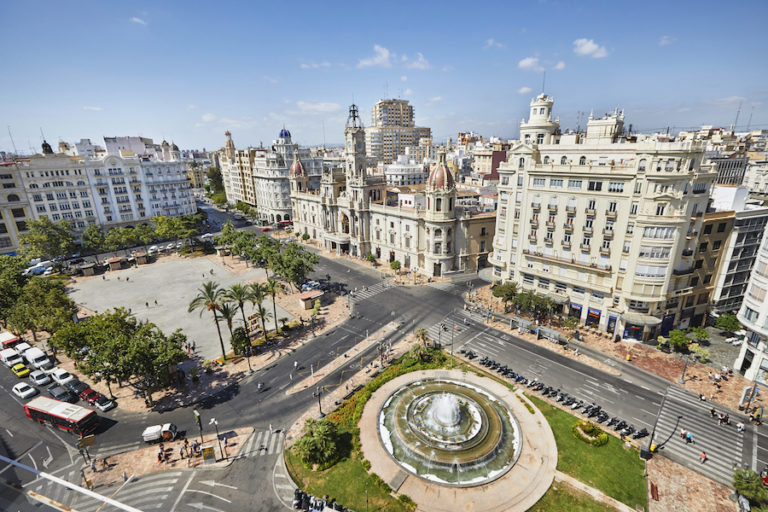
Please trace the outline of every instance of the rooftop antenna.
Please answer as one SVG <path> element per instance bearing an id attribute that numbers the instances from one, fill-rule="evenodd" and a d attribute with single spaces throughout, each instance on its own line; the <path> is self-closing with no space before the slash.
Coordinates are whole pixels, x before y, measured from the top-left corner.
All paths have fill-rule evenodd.
<path id="1" fill-rule="evenodd" d="M 748 120 L 747 126 L 746 129 L 748 133 L 750 130 L 752 118 L 754 110 L 754 106 L 752 106 Z"/>
<path id="2" fill-rule="evenodd" d="M 742 105 L 742 101 L 740 101 L 738 106 L 736 115 L 732 131 L 735 131 L 735 129 L 738 123 L 738 120 L 739 118 Z"/>
<path id="3" fill-rule="evenodd" d="M 45 141 L 45 137 L 41 126 L 40 129 L 40 130 L 42 141 Z"/>
<path id="4" fill-rule="evenodd" d="M 542 87 L 541 92 L 544 93 L 545 91 L 546 73 L 546 71 L 543 72 L 542 83 Z"/>
<path id="5" fill-rule="evenodd" d="M 9 137 L 11 141 L 14 152 L 14 154 L 18 154 L 17 148 L 16 148 L 14 140 L 12 136 L 11 129 L 10 125 L 7 126 Z"/>

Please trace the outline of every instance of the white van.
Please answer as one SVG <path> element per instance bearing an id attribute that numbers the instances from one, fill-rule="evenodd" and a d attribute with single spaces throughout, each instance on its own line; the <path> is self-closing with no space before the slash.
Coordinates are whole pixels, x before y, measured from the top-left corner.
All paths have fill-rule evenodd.
<path id="1" fill-rule="evenodd" d="M 14 347 L 14 349 L 18 355 L 23 357 L 24 352 L 29 349 L 33 347 L 27 343 L 23 342 L 18 344 Z"/>
<path id="2" fill-rule="evenodd" d="M 24 357 L 30 366 L 37 369 L 50 369 L 54 366 L 45 353 L 40 349 L 36 347 L 33 347 L 24 352 Z"/>
<path id="3" fill-rule="evenodd" d="M 22 357 L 12 348 L 0 350 L 0 359 L 4 364 L 10 368 L 16 364 L 24 362 L 23 361 Z"/>

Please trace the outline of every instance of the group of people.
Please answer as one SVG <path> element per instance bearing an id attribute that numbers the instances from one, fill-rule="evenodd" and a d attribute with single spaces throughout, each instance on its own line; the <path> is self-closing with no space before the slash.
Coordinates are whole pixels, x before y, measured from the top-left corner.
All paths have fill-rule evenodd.
<path id="1" fill-rule="evenodd" d="M 199 456 L 201 451 L 201 446 L 199 442 L 195 440 L 190 445 L 189 440 L 185 438 L 182 445 L 180 445 L 178 449 L 179 459 L 191 458 L 193 456 Z M 164 443 L 160 443 L 157 457 L 158 463 L 167 462 L 173 451 L 174 450 L 166 450 Z"/>

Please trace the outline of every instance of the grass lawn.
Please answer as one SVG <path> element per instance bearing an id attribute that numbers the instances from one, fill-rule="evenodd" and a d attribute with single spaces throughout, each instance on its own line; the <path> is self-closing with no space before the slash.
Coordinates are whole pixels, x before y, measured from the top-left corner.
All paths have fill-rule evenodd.
<path id="1" fill-rule="evenodd" d="M 555 482 L 552 486 L 542 498 L 533 507 L 529 509 L 529 512 L 544 512 L 557 511 L 580 512 L 610 512 L 616 510 L 605 504 L 596 501 L 590 496 L 577 490 L 566 484 Z"/>
<path id="2" fill-rule="evenodd" d="M 286 463 L 292 476 L 300 483 L 299 487 L 313 495 L 322 497 L 326 494 L 334 498 L 344 507 L 359 511 L 366 510 L 366 488 L 368 492 L 368 510 L 373 511 L 402 512 L 411 512 L 410 508 L 381 489 L 373 480 L 371 474 L 365 470 L 359 458 L 355 457 L 347 457 L 337 463 L 327 470 L 320 472 L 312 471 L 304 466 L 297 455 L 289 450 L 285 452 Z"/>
<path id="3" fill-rule="evenodd" d="M 527 395 L 547 418 L 555 437 L 558 450 L 558 470 L 570 475 L 633 508 L 640 506 L 647 510 L 647 502 L 646 481 L 644 475 L 644 465 L 636 449 L 625 450 L 622 441 L 610 435 L 608 444 L 600 447 L 593 447 L 574 437 L 570 428 L 580 419 L 549 404 L 535 396 Z"/>

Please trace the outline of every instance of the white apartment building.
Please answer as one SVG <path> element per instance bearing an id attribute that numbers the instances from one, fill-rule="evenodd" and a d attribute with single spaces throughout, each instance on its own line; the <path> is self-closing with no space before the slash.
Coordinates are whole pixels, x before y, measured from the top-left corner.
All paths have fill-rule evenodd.
<path id="1" fill-rule="evenodd" d="M 415 126 L 413 108 L 407 100 L 389 99 L 377 102 L 373 108 L 373 125 L 365 129 L 365 138 L 366 154 L 370 157 L 386 164 L 393 162 L 400 155 L 405 154 L 405 147 L 420 147 L 420 139 L 431 139 L 431 132 L 430 128 Z"/>
<path id="2" fill-rule="evenodd" d="M 521 141 L 512 145 L 507 160 L 500 165 L 499 202 L 493 252 L 489 262 L 494 266 L 495 277 L 552 298 L 563 306 L 563 312 L 608 332 L 640 340 L 653 339 L 676 326 L 679 296 L 689 290 L 692 260 L 701 222 L 716 173 L 703 163 L 704 145 L 693 141 L 676 141 L 660 136 L 626 136 L 623 130 L 624 114 L 617 111 L 599 118 L 590 115 L 586 133 L 561 133 L 558 120 L 553 120 L 553 99 L 543 93 L 530 102 L 530 117 L 521 122 Z"/>
<path id="3" fill-rule="evenodd" d="M 406 155 L 399 155 L 395 162 L 383 166 L 386 183 L 388 186 L 417 185 L 425 184 L 428 175 L 422 163 L 411 159 Z"/>
<path id="4" fill-rule="evenodd" d="M 734 364 L 734 368 L 744 374 L 745 378 L 763 383 L 768 383 L 768 302 L 766 294 L 768 293 L 768 238 L 764 233 L 755 265 L 751 273 L 748 284 L 738 316 L 738 320 L 748 332 L 746 342 L 742 344 L 738 358 Z"/>

